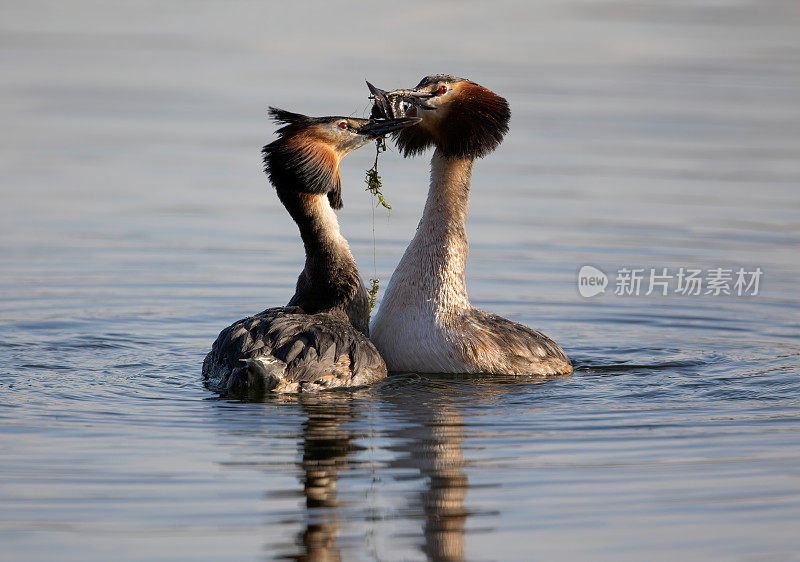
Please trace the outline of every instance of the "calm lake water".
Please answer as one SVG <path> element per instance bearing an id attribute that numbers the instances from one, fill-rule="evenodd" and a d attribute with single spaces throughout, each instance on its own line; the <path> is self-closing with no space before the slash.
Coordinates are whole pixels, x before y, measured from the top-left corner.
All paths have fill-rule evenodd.
<path id="1" fill-rule="evenodd" d="M 79 2 L 3 2 L 0 24 L 0 164 L 0 557 L 4 560 L 564 560 L 800 560 L 800 86 L 800 9 L 794 0 L 447 2 L 360 3 L 172 2 Z M 512 130 L 498 151 L 476 164 L 470 219 L 469 290 L 475 304 L 542 330 L 562 345 L 577 364 L 574 376 L 546 381 L 395 375 L 377 388 L 303 398 L 280 397 L 252 403 L 222 400 L 201 385 L 201 362 L 220 329 L 241 317 L 288 301 L 303 260 L 298 234 L 260 170 L 260 147 L 273 137 L 267 105 L 313 114 L 367 115 L 365 77 L 380 87 L 407 86 L 436 71 L 470 77 L 509 98 Z M 392 214 L 376 211 L 374 270 L 371 204 L 362 179 L 375 153 L 369 146 L 344 160 L 342 227 L 367 280 L 376 272 L 385 286 L 416 226 L 426 194 L 429 156 L 408 160 L 388 151 L 379 164 Z M 644 295 L 614 295 L 621 269 L 762 269 L 758 295 Z M 577 271 L 590 264 L 611 276 L 605 293 L 586 299 L 577 293 Z"/>

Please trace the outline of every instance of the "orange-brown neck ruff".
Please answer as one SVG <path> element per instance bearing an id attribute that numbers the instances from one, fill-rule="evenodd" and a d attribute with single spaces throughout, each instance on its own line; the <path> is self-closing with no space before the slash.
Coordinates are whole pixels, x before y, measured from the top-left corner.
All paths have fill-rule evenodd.
<path id="1" fill-rule="evenodd" d="M 339 167 L 340 156 L 324 141 L 324 133 L 317 125 L 302 127 L 289 127 L 281 137 L 263 148 L 265 167 L 271 181 L 278 191 L 279 196 L 289 191 L 323 194 L 327 194 L 331 205 L 335 210 L 342 207 Z"/>
<path id="2" fill-rule="evenodd" d="M 343 206 L 341 195 L 341 182 L 339 170 L 339 163 L 341 158 L 322 138 L 318 127 L 312 127 L 291 138 L 288 145 L 299 154 L 298 163 L 302 173 L 307 179 L 307 183 L 318 188 L 311 191 L 317 193 L 322 192 L 319 188 L 326 185 L 328 198 L 332 207 L 337 210 Z"/>
<path id="3" fill-rule="evenodd" d="M 510 118 L 510 109 L 506 100 L 500 96 L 481 86 L 472 82 L 465 81 L 454 85 L 455 97 L 440 126 L 440 148 L 444 157 L 455 158 L 480 158 L 493 151 L 502 141 L 507 132 Z"/>
<path id="4" fill-rule="evenodd" d="M 464 80 L 451 85 L 453 98 L 451 102 L 437 110 L 435 114 L 424 114 L 423 122 L 415 126 L 406 128 L 394 134 L 398 145 L 405 156 L 413 156 L 433 146 L 439 149 L 442 156 L 450 158 L 480 158 L 494 150 L 500 143 L 507 132 L 510 118 L 510 109 L 506 99 L 471 81 Z"/>

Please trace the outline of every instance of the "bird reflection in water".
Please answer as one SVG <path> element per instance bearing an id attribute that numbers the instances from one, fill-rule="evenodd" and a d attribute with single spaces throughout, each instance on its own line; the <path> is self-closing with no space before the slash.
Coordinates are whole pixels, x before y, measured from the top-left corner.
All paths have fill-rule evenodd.
<path id="1" fill-rule="evenodd" d="M 468 513 L 463 505 L 467 493 L 468 479 L 463 470 L 464 462 L 462 449 L 463 427 L 460 416 L 446 409 L 432 414 L 438 423 L 431 425 L 431 440 L 419 442 L 420 470 L 429 480 L 429 488 L 422 493 L 423 505 L 426 517 L 425 530 L 425 552 L 431 560 L 464 560 L 464 531 Z"/>
<path id="2" fill-rule="evenodd" d="M 322 393 L 312 395 L 260 397 L 268 411 L 254 411 L 245 416 L 237 416 L 231 429 L 241 438 L 242 423 L 251 436 L 264 436 L 266 450 L 271 450 L 271 440 L 299 436 L 300 459 L 297 464 L 305 508 L 299 519 L 303 527 L 297 534 L 290 552 L 275 553 L 275 544 L 267 544 L 267 550 L 286 560 L 327 562 L 348 559 L 352 553 L 369 551 L 372 522 L 390 522 L 389 535 L 380 536 L 381 549 L 395 544 L 405 552 L 408 536 L 401 529 L 408 521 L 423 520 L 422 539 L 416 545 L 428 560 L 456 561 L 465 559 L 464 535 L 468 518 L 480 514 L 464 507 L 469 485 L 463 448 L 465 438 L 463 413 L 514 389 L 516 384 L 497 384 L 496 378 L 488 384 L 472 376 L 461 397 L 455 386 L 428 381 L 411 385 L 401 378 L 379 388 L 357 391 Z M 409 471 L 425 482 L 405 503 L 392 495 L 390 479 L 400 484 L 408 479 Z M 375 437 L 388 440 L 383 450 L 391 452 L 391 460 L 374 463 L 357 453 L 366 450 L 365 444 L 375 441 Z M 263 431 L 284 415 L 294 416 L 299 413 L 305 417 L 297 433 Z M 349 481 L 345 501 L 340 500 L 336 485 L 345 472 L 358 470 Z M 381 410 L 382 425 L 375 433 L 369 429 L 367 411 Z M 373 552 L 376 558 L 396 559 L 392 552 Z M 387 497 L 391 502 L 387 511 L 375 510 L 375 505 L 384 504 Z M 363 480 L 364 470 L 373 470 L 373 479 Z M 369 499 L 377 490 L 389 496 Z M 389 486 L 375 489 L 375 482 L 385 481 Z M 362 490 L 355 489 L 359 482 L 364 482 Z M 260 422 L 253 425 L 253 414 Z M 346 539 L 340 536 L 344 528 Z"/>
<path id="3" fill-rule="evenodd" d="M 360 416 L 350 394 L 306 396 L 300 400 L 300 406 L 307 417 L 302 426 L 302 460 L 300 464 L 306 509 L 306 528 L 299 534 L 298 543 L 303 551 L 290 559 L 299 561 L 322 562 L 343 560 L 335 541 L 339 531 L 339 505 L 336 488 L 340 471 L 349 469 L 351 453 L 364 448 L 355 443 L 356 436 L 349 423 Z"/>
<path id="4" fill-rule="evenodd" d="M 464 506 L 469 481 L 463 470 L 464 462 L 461 445 L 463 438 L 460 416 L 447 411 L 432 413 L 431 425 L 418 426 L 420 430 L 427 430 L 429 434 L 409 443 L 409 454 L 407 458 L 427 480 L 428 484 L 421 494 L 421 502 L 425 517 L 423 550 L 430 560 L 464 560 L 464 531 L 468 514 Z"/>
<path id="5" fill-rule="evenodd" d="M 396 444 L 391 447 L 399 456 L 389 464 L 392 469 L 416 469 L 427 482 L 418 499 L 413 500 L 410 507 L 424 515 L 424 541 L 421 548 L 429 560 L 444 561 L 464 560 L 464 533 L 469 511 L 464 507 L 468 488 L 468 478 L 463 469 L 465 464 L 462 445 L 464 439 L 462 417 L 454 408 L 422 400 L 411 406 L 410 401 L 405 403 L 407 410 L 402 415 L 409 423 L 389 432 Z"/>
<path id="6" fill-rule="evenodd" d="M 384 432 L 396 444 L 391 447 L 396 459 L 376 470 L 384 472 L 415 470 L 427 482 L 421 494 L 410 501 L 411 514 L 399 506 L 393 506 L 391 518 L 397 516 L 397 507 L 403 512 L 402 517 L 424 517 L 424 543 L 420 547 L 429 560 L 462 560 L 464 556 L 463 535 L 468 513 L 463 506 L 467 491 L 467 476 L 463 471 L 464 461 L 461 446 L 463 440 L 461 416 L 448 407 L 408 401 L 408 396 L 397 395 L 384 397 L 373 391 L 316 394 L 298 397 L 274 396 L 266 398 L 267 403 L 284 406 L 293 401 L 306 418 L 301 427 L 299 477 L 305 502 L 304 527 L 296 536 L 296 552 L 278 558 L 307 562 L 332 562 L 346 559 L 337 540 L 342 527 L 343 507 L 337 493 L 337 484 L 342 473 L 354 468 L 364 468 L 352 455 L 366 448 L 357 442 L 370 436 L 363 428 L 365 398 L 378 399 L 388 409 L 398 411 L 402 420 L 397 427 Z M 364 489 L 364 494 L 348 494 L 350 498 L 363 497 L 370 492 Z M 371 509 L 367 505 L 353 507 Z"/>

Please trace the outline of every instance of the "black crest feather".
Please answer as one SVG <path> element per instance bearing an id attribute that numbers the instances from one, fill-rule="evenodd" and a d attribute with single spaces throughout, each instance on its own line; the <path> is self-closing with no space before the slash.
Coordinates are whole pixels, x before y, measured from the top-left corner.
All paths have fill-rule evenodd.
<path id="1" fill-rule="evenodd" d="M 277 123 L 281 123 L 287 126 L 307 126 L 313 123 L 314 119 L 308 116 L 269 106 L 268 111 L 269 116 Z M 280 133 L 288 127 L 282 127 L 276 132 Z"/>

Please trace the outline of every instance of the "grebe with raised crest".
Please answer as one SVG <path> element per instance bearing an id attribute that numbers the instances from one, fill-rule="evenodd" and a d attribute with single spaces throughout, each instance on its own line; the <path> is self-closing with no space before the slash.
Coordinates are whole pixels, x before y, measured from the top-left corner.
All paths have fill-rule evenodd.
<path id="1" fill-rule="evenodd" d="M 278 197 L 298 226 L 305 249 L 305 266 L 298 279 L 295 293 L 287 306 L 272 308 L 234 323 L 221 332 L 203 363 L 203 376 L 210 388 L 229 393 L 260 392 L 305 392 L 345 386 L 363 386 L 384 378 L 387 370 L 384 362 L 369 339 L 369 310 L 367 294 L 347 242 L 341 234 L 334 209 L 342 208 L 339 163 L 346 154 L 381 136 L 417 122 L 416 117 L 382 120 L 341 117 L 310 117 L 270 107 L 270 115 L 283 126 L 277 130 L 278 138 L 263 148 L 265 170 L 276 189 Z"/>

